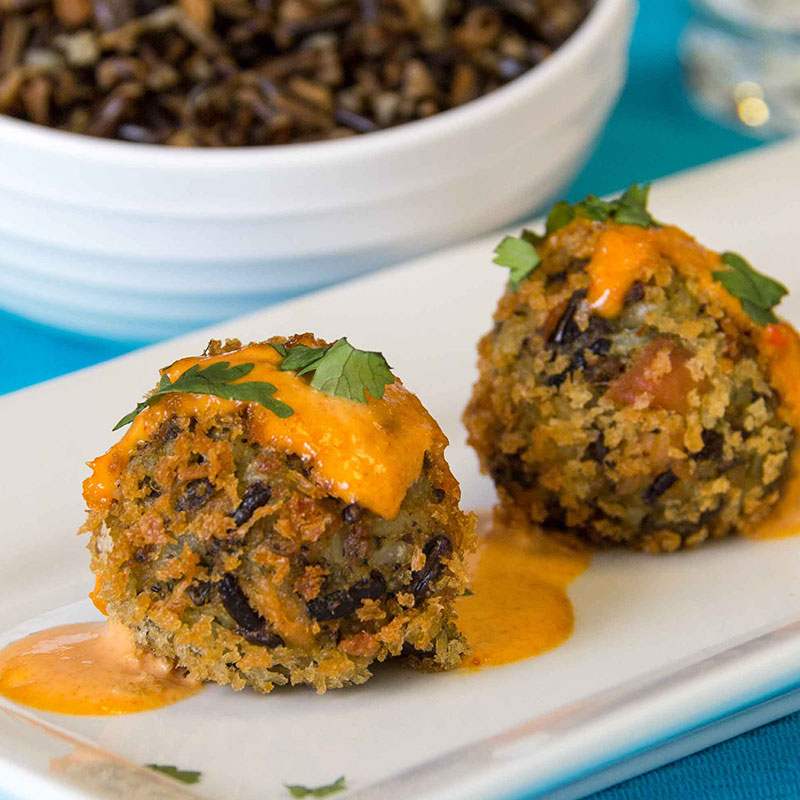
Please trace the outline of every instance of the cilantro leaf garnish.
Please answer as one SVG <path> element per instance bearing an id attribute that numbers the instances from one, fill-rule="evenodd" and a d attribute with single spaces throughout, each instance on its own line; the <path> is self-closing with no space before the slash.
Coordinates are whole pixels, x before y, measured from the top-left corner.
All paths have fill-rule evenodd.
<path id="1" fill-rule="evenodd" d="M 611 203 L 614 207 L 610 213 L 616 223 L 621 224 L 634 225 L 645 228 L 655 225 L 657 223 L 647 210 L 647 206 L 650 184 L 639 185 L 634 183 L 625 191 L 621 197 Z"/>
<path id="2" fill-rule="evenodd" d="M 577 203 L 573 204 L 562 201 L 553 206 L 547 218 L 546 231 L 548 235 L 567 225 L 577 217 L 582 217 L 601 222 L 611 219 L 618 224 L 634 225 L 646 228 L 658 224 L 648 211 L 647 206 L 650 184 L 633 184 L 619 197 L 611 201 L 606 201 L 592 195 Z"/>
<path id="3" fill-rule="evenodd" d="M 546 232 L 548 235 L 567 225 L 575 219 L 575 210 L 573 206 L 566 201 L 560 201 L 553 205 L 548 215 L 546 222 Z"/>
<path id="4" fill-rule="evenodd" d="M 551 234 L 570 223 L 578 216 L 601 222 L 610 219 L 619 224 L 640 226 L 646 228 L 658 224 L 646 209 L 650 185 L 633 184 L 619 197 L 609 202 L 592 195 L 573 205 L 565 201 L 557 202 L 551 209 L 546 221 L 546 236 Z M 540 265 L 541 259 L 535 247 L 541 242 L 541 238 L 526 229 L 520 237 L 506 236 L 495 249 L 494 263 L 511 269 L 509 281 L 512 290 L 516 291 L 521 283 Z"/>
<path id="5" fill-rule="evenodd" d="M 195 784 L 199 782 L 202 773 L 198 771 L 179 770 L 176 766 L 170 765 L 146 764 L 145 766 L 153 770 L 169 776 L 186 784 Z"/>
<path id="6" fill-rule="evenodd" d="M 341 776 L 335 781 L 329 784 L 316 787 L 307 787 L 303 785 L 296 785 L 284 784 L 293 798 L 301 798 L 309 796 L 320 798 L 346 789 L 346 784 L 345 777 Z"/>
<path id="7" fill-rule="evenodd" d="M 712 277 L 723 285 L 726 290 L 740 301 L 743 309 L 756 324 L 763 326 L 779 321 L 771 309 L 780 303 L 782 297 L 789 292 L 782 284 L 757 271 L 741 256 L 732 252 L 724 252 L 721 257 L 721 262 L 732 269 L 711 272 Z"/>
<path id="8" fill-rule="evenodd" d="M 280 343 L 267 342 L 270 346 L 278 352 L 282 356 L 284 357 L 289 353 L 285 345 Z"/>
<path id="9" fill-rule="evenodd" d="M 316 348 L 300 344 L 288 349 L 280 366 L 280 370 L 296 372 L 297 377 L 314 372 L 309 385 L 328 394 L 366 404 L 365 391 L 377 399 L 383 398 L 385 386 L 396 382 L 391 370 L 382 353 L 362 350 L 353 347 L 343 336 L 333 344 Z"/>
<path id="10" fill-rule="evenodd" d="M 517 291 L 521 282 L 528 277 L 540 264 L 541 260 L 534 246 L 527 238 L 507 236 L 497 245 L 494 251 L 496 257 L 493 259 L 493 263 L 510 268 L 509 284 L 513 291 Z"/>
<path id="11" fill-rule="evenodd" d="M 277 390 L 275 386 L 269 382 L 255 381 L 240 383 L 232 382 L 249 374 L 254 368 L 254 363 L 245 363 L 232 366 L 226 361 L 220 361 L 203 368 L 196 364 L 177 377 L 174 383 L 166 373 L 162 374 L 158 387 L 113 427 L 115 431 L 133 421 L 139 413 L 165 395 L 172 393 L 181 393 L 211 395 L 225 399 L 254 402 L 260 404 L 281 418 L 289 417 L 294 412 L 290 406 L 272 397 Z"/>
<path id="12" fill-rule="evenodd" d="M 316 348 L 305 345 L 299 344 L 291 348 L 286 348 L 284 344 L 280 346 L 283 350 L 282 354 L 284 358 L 279 369 L 283 371 L 294 371 L 298 375 L 302 375 L 314 370 L 316 362 L 320 361 L 330 350 L 333 345 L 328 345 Z"/>

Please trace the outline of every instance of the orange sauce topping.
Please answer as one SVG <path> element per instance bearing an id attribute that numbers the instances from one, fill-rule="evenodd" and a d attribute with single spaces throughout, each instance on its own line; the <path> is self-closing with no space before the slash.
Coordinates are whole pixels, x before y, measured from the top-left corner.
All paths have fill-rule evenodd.
<path id="1" fill-rule="evenodd" d="M 80 715 L 116 715 L 156 709 L 184 699 L 200 691 L 201 685 L 175 672 L 168 664 L 154 656 L 137 651 L 126 628 L 113 623 L 94 622 L 65 625 L 38 632 L 12 643 L 0 651 L 0 694 L 12 701 L 46 711 Z"/>
<path id="2" fill-rule="evenodd" d="M 665 257 L 703 293 L 712 299 L 751 336 L 752 340 L 765 359 L 770 381 L 777 391 L 780 402 L 779 412 L 783 420 L 794 429 L 798 441 L 793 452 L 788 477 L 777 506 L 765 521 L 747 534 L 753 538 L 772 538 L 800 533 L 800 386 L 800 335 L 786 322 L 761 326 L 753 322 L 742 309 L 740 301 L 729 293 L 712 275 L 714 271 L 728 269 L 722 263 L 719 254 L 702 246 L 686 233 L 674 226 L 654 227 L 646 229 L 635 226 L 618 226 L 600 234 L 587 269 L 592 280 L 587 297 L 593 308 L 604 316 L 612 317 L 620 313 L 627 292 L 636 280 L 645 279 L 659 256 Z"/>
<path id="3" fill-rule="evenodd" d="M 455 605 L 458 617 L 457 624 L 469 643 L 472 652 L 465 658 L 464 666 L 468 668 L 503 665 L 535 656 L 562 644 L 572 633 L 574 622 L 573 608 L 566 592 L 567 586 L 588 567 L 591 550 L 570 540 L 560 541 L 534 529 L 497 527 L 483 536 L 470 566 L 472 594 L 458 598 Z"/>
<path id="4" fill-rule="evenodd" d="M 622 310 L 626 293 L 641 274 L 645 264 L 654 260 L 657 256 L 647 229 L 635 226 L 622 226 L 604 231 L 600 236 L 588 266 L 588 271 L 591 281 L 587 299 L 592 309 L 602 316 L 610 318 L 618 315 Z"/>
<path id="5" fill-rule="evenodd" d="M 296 455 L 312 463 L 315 475 L 333 495 L 349 503 L 356 502 L 387 519 L 394 518 L 409 487 L 420 475 L 425 451 L 447 446 L 447 439 L 416 397 L 398 381 L 387 387 L 381 401 L 369 396 L 366 404 L 327 394 L 313 387 L 305 379 L 277 369 L 282 357 L 268 344 L 256 344 L 218 356 L 180 359 L 165 370 L 172 380 L 197 363 L 204 367 L 224 360 L 232 364 L 253 363 L 255 368 L 239 382 L 266 381 L 278 388 L 274 397 L 290 405 L 294 413 L 284 420 L 260 405 L 206 395 L 168 394 L 139 414 L 121 440 L 105 454 L 90 463 L 93 473 L 84 483 L 84 498 L 91 509 L 103 510 L 110 504 L 116 483 L 134 449 L 154 434 L 162 423 L 173 416 L 208 413 L 234 414 L 248 407 L 250 435 L 261 445 Z"/>

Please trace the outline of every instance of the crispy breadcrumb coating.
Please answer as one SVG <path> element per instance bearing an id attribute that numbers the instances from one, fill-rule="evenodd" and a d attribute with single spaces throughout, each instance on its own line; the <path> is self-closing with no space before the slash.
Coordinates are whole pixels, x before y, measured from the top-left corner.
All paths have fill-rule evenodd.
<path id="1" fill-rule="evenodd" d="M 256 441 L 252 434 L 252 403 L 221 406 L 210 402 L 189 413 L 170 414 L 133 449 L 114 486 L 112 502 L 91 508 L 84 530 L 90 533 L 91 566 L 97 578 L 96 596 L 110 616 L 131 628 L 139 645 L 180 665 L 194 678 L 267 692 L 279 684 L 310 684 L 319 691 L 367 681 L 371 664 L 402 654 L 427 667 L 445 669 L 458 665 L 467 647 L 454 622 L 453 601 L 465 588 L 464 553 L 474 548 L 474 519 L 459 510 L 460 490 L 444 459 L 444 435 L 424 456 L 421 472 L 405 493 L 398 513 L 392 520 L 335 496 L 315 471 L 313 461 Z M 235 340 L 225 345 L 212 341 L 206 355 L 235 354 L 241 345 Z M 324 345 L 307 335 L 273 343 Z"/>
<path id="2" fill-rule="evenodd" d="M 796 438 L 785 394 L 776 388 L 777 373 L 765 343 L 779 334 L 793 345 L 797 335 L 785 324 L 764 329 L 754 324 L 711 276 L 720 259 L 677 228 L 641 228 L 579 218 L 546 238 L 537 248 L 543 262 L 515 292 L 509 288 L 499 302 L 492 330 L 479 342 L 479 377 L 464 416 L 471 444 L 495 482 L 502 507 L 522 509 L 531 521 L 549 530 L 569 530 L 594 543 L 620 543 L 650 551 L 672 551 L 740 531 L 764 518 L 775 504 L 788 473 Z M 644 266 L 628 283 L 607 287 L 620 292 L 618 312 L 603 314 L 593 294 L 591 262 L 599 248 L 609 243 L 608 231 L 625 245 L 624 257 L 641 247 Z M 630 265 L 621 264 L 616 272 L 623 275 Z"/>

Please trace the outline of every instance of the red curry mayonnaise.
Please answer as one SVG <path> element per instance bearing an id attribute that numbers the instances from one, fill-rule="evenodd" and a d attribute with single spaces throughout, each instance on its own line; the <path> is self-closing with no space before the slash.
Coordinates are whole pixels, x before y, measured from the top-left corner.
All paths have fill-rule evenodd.
<path id="1" fill-rule="evenodd" d="M 119 623 L 110 621 L 69 624 L 39 631 L 10 644 L 0 652 L 0 694 L 13 701 L 46 711 L 82 715 L 112 715 L 141 712 L 169 705 L 199 692 L 203 686 L 173 670 L 169 663 L 136 648 L 128 630 Z"/>
<path id="2" fill-rule="evenodd" d="M 513 519 L 492 520 L 485 513 L 480 521 L 478 550 L 468 559 L 471 593 L 456 599 L 457 625 L 469 642 L 470 652 L 465 656 L 462 666 L 469 669 L 507 664 L 533 657 L 559 646 L 571 635 L 574 627 L 574 611 L 567 593 L 567 586 L 588 567 L 592 552 L 589 547 L 569 538 L 561 540 Z"/>
<path id="3" fill-rule="evenodd" d="M 267 381 L 277 388 L 274 397 L 289 405 L 294 413 L 284 420 L 256 403 L 222 399 L 212 395 L 168 394 L 139 414 L 121 440 L 106 453 L 90 463 L 93 473 L 84 483 L 84 496 L 90 509 L 103 510 L 111 501 L 116 483 L 136 447 L 155 433 L 161 424 L 171 417 L 199 413 L 237 414 L 247 407 L 250 436 L 260 445 L 296 455 L 311 463 L 316 477 L 332 495 L 348 503 L 356 502 L 384 518 L 394 518 L 408 489 L 421 473 L 425 451 L 445 448 L 448 440 L 417 398 L 398 381 L 386 387 L 383 398 L 378 400 L 368 395 L 366 404 L 327 394 L 310 386 L 307 380 L 278 368 L 282 357 L 269 344 L 254 344 L 235 351 L 211 357 L 191 357 L 177 361 L 165 370 L 172 380 L 197 363 L 203 367 L 222 360 L 231 364 L 254 363 L 254 369 L 238 382 Z"/>

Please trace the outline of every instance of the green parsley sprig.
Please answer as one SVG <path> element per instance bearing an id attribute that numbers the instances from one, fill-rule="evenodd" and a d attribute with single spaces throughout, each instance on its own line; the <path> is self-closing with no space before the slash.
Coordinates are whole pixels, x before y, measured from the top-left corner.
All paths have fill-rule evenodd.
<path id="1" fill-rule="evenodd" d="M 553 206 L 546 220 L 546 235 L 550 235 L 580 217 L 601 222 L 609 220 L 622 225 L 633 225 L 645 228 L 660 225 L 647 210 L 650 184 L 633 184 L 616 199 L 607 201 L 592 195 L 577 203 L 559 202 Z M 713 271 L 712 277 L 722 284 L 729 293 L 740 301 L 743 309 L 756 324 L 763 326 L 779 322 L 772 310 L 788 292 L 785 286 L 754 269 L 742 256 L 732 252 L 724 252 L 721 257 L 722 263 L 730 269 Z M 542 262 L 536 248 L 544 239 L 525 229 L 520 237 L 506 236 L 495 249 L 494 263 L 510 268 L 509 285 L 515 292 L 523 280 L 529 277 Z"/>
<path id="2" fill-rule="evenodd" d="M 294 412 L 290 406 L 272 397 L 278 388 L 268 382 L 256 381 L 240 383 L 232 383 L 250 373 L 254 367 L 254 363 L 245 363 L 232 366 L 226 361 L 220 361 L 203 368 L 196 364 L 177 377 L 174 382 L 164 372 L 156 389 L 149 394 L 133 411 L 123 417 L 114 427 L 115 431 L 133 421 L 139 413 L 165 395 L 172 393 L 181 393 L 211 395 L 225 399 L 254 402 L 260 404 L 281 418 L 287 418 Z"/>
<path id="3" fill-rule="evenodd" d="M 611 220 L 619 224 L 634 225 L 646 228 L 658 224 L 648 211 L 647 206 L 650 184 L 633 184 L 619 197 L 609 202 L 592 195 L 574 205 L 562 200 L 553 206 L 546 221 L 546 234 L 549 235 L 572 222 L 578 216 L 597 221 Z M 512 291 L 517 291 L 521 283 L 537 269 L 542 261 L 536 248 L 545 238 L 525 229 L 520 237 L 507 236 L 495 247 L 493 263 L 510 268 L 509 284 Z"/>
<path id="4" fill-rule="evenodd" d="M 363 403 L 367 403 L 365 391 L 377 399 L 383 398 L 386 385 L 394 384 L 395 378 L 384 356 L 378 352 L 359 350 L 351 345 L 343 336 L 331 345 L 315 348 L 300 344 L 289 348 L 282 344 L 271 344 L 283 358 L 279 368 L 283 371 L 293 371 L 298 376 L 314 373 L 309 382 L 311 386 L 328 394 Z"/>
<path id="5" fill-rule="evenodd" d="M 592 195 L 574 205 L 564 201 L 555 204 L 549 213 L 546 224 L 546 231 L 548 235 L 567 225 L 577 217 L 582 217 L 601 222 L 610 219 L 619 224 L 634 225 L 645 228 L 658 224 L 648 211 L 647 206 L 650 184 L 633 184 L 619 197 L 611 201 L 606 201 Z"/>
<path id="6" fill-rule="evenodd" d="M 284 784 L 293 798 L 302 798 L 310 796 L 318 798 L 325 797 L 329 795 L 346 789 L 346 782 L 344 776 L 340 776 L 337 780 L 329 784 L 316 787 L 307 787 L 303 785 L 296 785 Z"/>
<path id="7" fill-rule="evenodd" d="M 733 252 L 724 252 L 720 261 L 731 269 L 712 272 L 712 277 L 723 285 L 726 290 L 740 301 L 742 308 L 755 323 L 762 326 L 772 323 L 777 323 L 778 319 L 772 310 L 788 292 L 785 286 L 754 269 L 743 257 Z"/>
<path id="8" fill-rule="evenodd" d="M 202 773 L 198 771 L 181 770 L 172 765 L 145 764 L 148 768 L 166 775 L 186 784 L 195 784 L 199 782 Z"/>
<path id="9" fill-rule="evenodd" d="M 523 237 L 506 236 L 497 246 L 494 251 L 495 255 L 493 263 L 510 268 L 509 283 L 513 291 L 517 291 L 522 281 L 529 277 L 532 273 L 541 263 L 541 259 L 534 245 L 523 233 Z"/>

